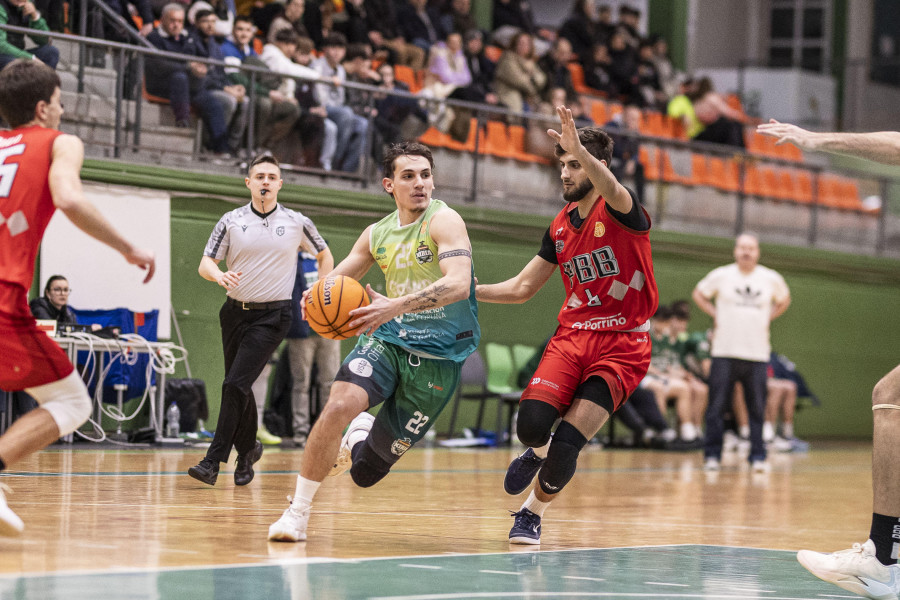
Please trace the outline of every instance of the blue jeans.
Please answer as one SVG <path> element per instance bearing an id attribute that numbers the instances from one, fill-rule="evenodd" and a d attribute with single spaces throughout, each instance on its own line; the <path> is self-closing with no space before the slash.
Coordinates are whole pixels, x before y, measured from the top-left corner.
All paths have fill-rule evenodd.
<path id="1" fill-rule="evenodd" d="M 732 400 L 734 385 L 738 381 L 742 386 L 749 416 L 751 447 L 749 458 L 750 462 L 766 460 L 766 450 L 762 435 L 766 398 L 767 363 L 730 358 L 713 357 L 709 377 L 709 402 L 706 413 L 706 427 L 704 457 L 720 459 L 722 453 L 723 433 L 723 413 L 728 403 Z"/>
<path id="2" fill-rule="evenodd" d="M 54 46 L 49 45 L 45 45 L 29 49 L 28 51 L 50 67 L 56 69 L 59 59 L 59 49 Z M 13 56 L 0 54 L 0 69 L 1 69 L 17 58 Z"/>
<path id="3" fill-rule="evenodd" d="M 330 106 L 326 107 L 328 119 L 332 121 L 337 127 L 337 147 L 334 154 L 333 167 L 337 170 L 349 172 L 356 172 L 359 167 L 360 161 L 365 145 L 368 122 L 364 117 L 357 115 L 348 106 Z"/>

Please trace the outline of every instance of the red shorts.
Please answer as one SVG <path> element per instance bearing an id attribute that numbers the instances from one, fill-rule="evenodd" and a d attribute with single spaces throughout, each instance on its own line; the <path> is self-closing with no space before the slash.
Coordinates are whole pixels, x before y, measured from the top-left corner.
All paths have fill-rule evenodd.
<path id="1" fill-rule="evenodd" d="M 35 321 L 28 307 L 24 290 L 15 286 L 0 283 L 0 389 L 8 391 L 17 391 L 50 383 L 64 378 L 71 374 L 74 368 L 65 352 L 44 332 L 38 329 Z"/>
<path id="2" fill-rule="evenodd" d="M 563 415 L 572 403 L 577 387 L 591 376 L 601 376 L 607 383 L 611 392 L 615 408 L 619 408 L 638 385 L 645 375 L 649 366 L 651 354 L 651 344 L 648 332 L 598 332 L 559 327 L 545 350 L 540 363 L 522 397 L 540 400 L 554 405 Z"/>

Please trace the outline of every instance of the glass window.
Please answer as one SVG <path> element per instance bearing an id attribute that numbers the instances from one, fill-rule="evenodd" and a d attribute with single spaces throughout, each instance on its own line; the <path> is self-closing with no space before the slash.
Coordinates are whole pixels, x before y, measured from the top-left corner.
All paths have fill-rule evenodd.
<path id="1" fill-rule="evenodd" d="M 772 10 L 771 15 L 771 37 L 773 40 L 780 39 L 792 39 L 794 36 L 794 8 L 777 8 Z"/>

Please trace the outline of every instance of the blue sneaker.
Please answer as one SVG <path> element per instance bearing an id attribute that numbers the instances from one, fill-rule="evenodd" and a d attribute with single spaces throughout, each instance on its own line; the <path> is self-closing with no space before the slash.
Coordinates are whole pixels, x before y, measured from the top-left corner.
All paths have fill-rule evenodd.
<path id="1" fill-rule="evenodd" d="M 511 495 L 517 495 L 526 490 L 531 484 L 535 476 L 538 472 L 545 459 L 540 458 L 535 455 L 532 448 L 527 448 L 525 452 L 510 463 L 504 481 L 504 488 L 507 493 Z"/>
<path id="2" fill-rule="evenodd" d="M 509 533 L 509 543 L 522 544 L 539 545 L 541 532 L 541 517 L 532 512 L 526 508 L 522 508 L 520 511 L 512 514 L 515 519 L 514 524 Z"/>

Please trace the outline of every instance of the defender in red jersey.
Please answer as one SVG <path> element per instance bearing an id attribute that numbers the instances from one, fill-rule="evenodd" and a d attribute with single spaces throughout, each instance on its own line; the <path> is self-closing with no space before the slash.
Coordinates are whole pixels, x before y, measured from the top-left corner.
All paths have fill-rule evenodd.
<path id="1" fill-rule="evenodd" d="M 559 264 L 566 294 L 558 319 L 560 325 L 546 348 L 538 368 L 520 401 L 517 425 L 518 438 L 529 449 L 510 464 L 503 488 L 512 495 L 528 489 L 537 474 L 537 483 L 515 518 L 509 537 L 511 543 L 539 544 L 543 511 L 574 475 L 578 453 L 644 378 L 650 361 L 649 319 L 658 306 L 658 295 L 654 277 L 649 237 L 650 219 L 631 191 L 622 186 L 608 168 L 612 150 L 612 139 L 595 127 L 576 130 L 570 109 L 557 107 L 562 132 L 547 131 L 557 143 L 556 153 L 560 161 L 565 205 L 546 232 L 539 253 L 517 276 L 501 283 L 476 286 L 477 300 L 500 303 L 521 303 L 532 297 L 548 280 Z M 558 418 L 560 422 L 551 438 L 551 429 Z"/>
<path id="2" fill-rule="evenodd" d="M 12 131 L 0 131 L 0 389 L 12 391 L 25 390 L 41 405 L 17 420 L 0 438 L 0 471 L 27 455 L 41 449 L 84 423 L 90 414 L 91 401 L 86 388 L 61 348 L 37 327 L 28 307 L 27 294 L 33 279 L 34 263 L 43 234 L 56 208 L 61 209 L 74 224 L 93 237 L 119 251 L 128 262 L 148 271 L 145 282 L 152 277 L 155 266 L 154 253 L 135 247 L 117 232 L 94 206 L 86 201 L 82 193 L 80 174 L 84 154 L 82 142 L 76 137 L 57 131 L 62 113 L 60 80 L 56 72 L 39 61 L 15 60 L 0 71 L 0 115 L 12 127 Z M 0 535 L 17 535 L 24 530 L 24 523 L 8 506 L 0 482 Z"/>

